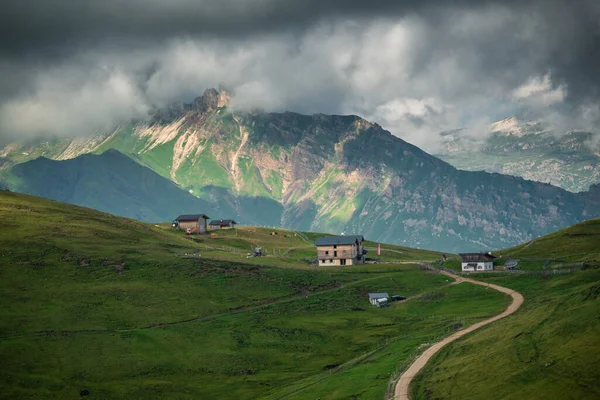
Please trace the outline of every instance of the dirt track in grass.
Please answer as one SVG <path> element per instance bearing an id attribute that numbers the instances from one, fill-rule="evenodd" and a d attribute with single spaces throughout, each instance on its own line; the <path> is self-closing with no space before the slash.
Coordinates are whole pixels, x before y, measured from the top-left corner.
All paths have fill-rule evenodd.
<path id="1" fill-rule="evenodd" d="M 441 273 L 455 279 L 457 284 L 465 282 L 488 287 L 506 294 L 510 295 L 513 299 L 512 303 L 502 313 L 473 325 L 465 329 L 458 331 L 441 341 L 436 343 L 430 347 L 414 361 L 404 373 L 400 377 L 396 385 L 394 399 L 399 400 L 409 400 L 409 390 L 410 384 L 415 376 L 419 373 L 431 358 L 434 355 L 445 346 L 462 337 L 480 328 L 505 317 L 517 311 L 523 303 L 524 299 L 520 293 L 508 288 L 471 279 L 462 277 L 443 271 Z"/>

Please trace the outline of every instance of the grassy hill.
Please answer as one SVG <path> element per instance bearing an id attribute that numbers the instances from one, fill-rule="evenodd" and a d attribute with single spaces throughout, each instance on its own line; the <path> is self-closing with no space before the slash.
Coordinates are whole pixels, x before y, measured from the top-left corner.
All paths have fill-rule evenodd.
<path id="1" fill-rule="evenodd" d="M 520 270 L 538 270 L 560 268 L 569 268 L 584 265 L 588 268 L 596 268 L 600 266 L 600 219 L 592 219 L 555 232 L 511 248 L 493 251 L 493 255 L 500 256 L 494 262 L 496 266 L 503 266 L 507 259 L 518 259 Z M 450 259 L 442 264 L 446 267 L 458 271 L 462 270 L 460 260 L 450 255 Z"/>
<path id="2" fill-rule="evenodd" d="M 479 275 L 480 279 L 517 290 L 525 296 L 525 304 L 517 313 L 448 346 L 435 357 L 420 375 L 413 387 L 413 399 L 456 399 L 475 398 L 498 399 L 543 399 L 556 398 L 595 399 L 600 397 L 600 322 L 598 311 L 600 307 L 600 272 L 597 268 L 600 260 L 600 220 L 596 219 L 579 224 L 520 246 L 502 251 L 504 256 L 533 260 L 553 259 L 573 262 L 585 261 L 589 269 L 567 275 Z"/>
<path id="3" fill-rule="evenodd" d="M 586 221 L 518 246 L 512 248 L 506 249 L 501 252 L 504 257 L 523 258 L 554 259 L 573 262 L 581 261 L 593 264 L 600 262 L 600 219 L 595 219 Z"/>
<path id="4" fill-rule="evenodd" d="M 214 216 L 214 209 L 206 202 L 191 195 L 168 179 L 141 165 L 118 151 L 112 149 L 98 155 L 87 154 L 71 159 L 59 161 L 42 157 L 17 165 L 7 170 L 0 171 L 0 180 L 6 180 L 11 190 L 87 207 L 147 222 L 157 222 L 171 220 L 181 214 L 181 210 L 200 210 L 210 216 Z"/>
<path id="5" fill-rule="evenodd" d="M 423 272 L 414 264 L 402 264 L 397 261 L 437 258 L 438 254 L 384 245 L 384 258 L 397 262 L 372 266 L 312 268 L 304 259 L 311 255 L 309 241 L 318 235 L 250 228 L 216 232 L 215 236 L 187 237 L 164 225 L 150 225 L 75 206 L 9 192 L 0 192 L 0 360 L 0 398 L 74 398 L 87 389 L 90 399 L 171 398 L 305 398 L 309 396 L 382 398 L 390 373 L 412 356 L 418 347 L 462 325 L 468 325 L 502 310 L 508 301 L 504 296 L 472 285 L 451 285 L 445 276 Z M 373 308 L 367 301 L 367 292 L 384 291 L 416 298 L 384 309 Z M 251 244 L 266 247 L 268 257 L 245 258 Z M 477 305 L 464 309 L 464 304 L 477 297 Z"/>
<path id="6" fill-rule="evenodd" d="M 288 398 L 330 394 L 330 398 L 382 398 L 390 373 L 409 358 L 419 346 L 457 327 L 457 321 L 466 326 L 501 310 L 508 300 L 501 295 L 468 285 L 449 286 L 447 277 L 423 272 L 415 264 L 401 264 L 397 261 L 436 258 L 439 254 L 384 245 L 383 257 L 397 262 L 372 266 L 314 268 L 301 259 L 311 256 L 310 241 L 319 234 L 245 227 L 231 231 L 217 231 L 214 236 L 187 237 L 165 225 L 150 225 L 75 206 L 5 191 L 0 193 L 0 297 L 3 306 L 0 312 L 0 398 L 72 398 L 87 389 L 92 399 L 167 398 Z M 367 292 L 382 291 L 419 298 L 379 310 L 367 303 Z M 268 257 L 245 258 L 251 245 L 262 245 L 269 253 Z M 464 311 L 462 305 L 474 296 L 481 300 L 477 306 Z"/>

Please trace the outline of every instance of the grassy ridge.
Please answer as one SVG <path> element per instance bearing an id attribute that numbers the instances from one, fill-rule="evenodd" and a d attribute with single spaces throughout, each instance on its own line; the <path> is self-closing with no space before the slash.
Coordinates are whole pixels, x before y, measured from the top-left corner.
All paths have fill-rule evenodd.
<path id="1" fill-rule="evenodd" d="M 372 266 L 313 268 L 304 259 L 316 253 L 310 242 L 319 234 L 298 235 L 293 232 L 249 227 L 233 231 L 217 231 L 214 236 L 188 237 L 165 226 L 149 225 L 70 205 L 7 192 L 0 192 L 0 300 L 3 306 L 0 315 L 0 398 L 68 398 L 78 396 L 80 390 L 89 390 L 92 398 L 251 398 L 277 396 L 290 387 L 301 382 L 304 393 L 336 393 L 332 399 L 363 391 L 365 398 L 379 398 L 402 355 L 432 337 L 444 334 L 460 314 L 469 323 L 502 309 L 506 299 L 465 286 L 446 287 L 449 279 L 439 275 L 422 273 L 416 265 L 395 263 Z M 430 292 L 430 296 L 381 310 L 367 303 L 367 292 L 382 291 L 409 296 Z M 437 253 L 385 246 L 390 252 L 385 259 L 397 261 L 435 258 Z M 337 367 L 379 348 L 372 358 L 340 372 Z M 246 259 L 246 251 L 253 245 L 263 246 L 270 254 L 266 257 Z M 481 307 L 461 313 L 462 304 L 474 296 L 482 298 Z M 380 377 L 375 380 L 359 371 L 375 367 Z M 327 380 L 318 377 L 335 370 Z M 201 254 L 186 259 L 185 254 Z"/>
<path id="2" fill-rule="evenodd" d="M 513 276 L 499 275 L 479 275 L 480 279 L 516 290 L 524 295 L 525 303 L 516 314 L 498 323 L 493 324 L 445 348 L 433 359 L 415 381 L 413 387 L 413 399 L 514 398 L 542 399 L 555 398 L 591 399 L 600 397 L 600 321 L 598 317 L 600 286 L 600 272 L 597 268 L 600 260 L 600 219 L 595 219 L 578 224 L 519 246 L 501 251 L 503 257 L 519 258 L 523 269 L 539 269 L 550 260 L 558 260 L 548 266 L 563 262 L 585 262 L 587 270 L 564 276 L 522 275 Z"/>
<path id="3" fill-rule="evenodd" d="M 598 317 L 600 286 L 600 270 L 591 270 L 569 275 L 545 278 L 535 275 L 508 277 L 503 276 L 485 277 L 486 281 L 518 290 L 525 296 L 525 303 L 516 314 L 500 322 L 491 325 L 448 346 L 435 356 L 415 381 L 412 389 L 413 399 L 462 399 L 469 398 L 502 399 L 551 399 L 555 398 L 596 399 L 600 397 L 600 321 Z"/>
<path id="4" fill-rule="evenodd" d="M 515 247 L 503 250 L 501 255 L 508 257 L 527 259 L 557 259 L 562 261 L 575 262 L 582 261 L 594 266 L 600 265 L 600 219 L 595 219 L 586 221 Z"/>

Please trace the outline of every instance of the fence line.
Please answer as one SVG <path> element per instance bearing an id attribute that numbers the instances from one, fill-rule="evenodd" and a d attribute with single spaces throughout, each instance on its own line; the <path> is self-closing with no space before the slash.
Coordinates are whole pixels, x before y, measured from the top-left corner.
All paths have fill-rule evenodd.
<path id="1" fill-rule="evenodd" d="M 312 244 L 314 243 L 302 232 L 300 231 L 295 231 L 296 234 L 302 239 L 306 242 Z"/>
<path id="2" fill-rule="evenodd" d="M 584 264 L 579 262 L 578 267 L 574 268 L 562 269 L 558 269 L 558 267 L 553 267 L 557 269 L 535 270 L 516 270 L 494 271 L 486 271 L 466 272 L 453 270 L 445 267 L 437 267 L 441 270 L 451 273 L 459 275 L 464 276 L 470 275 L 475 273 L 484 274 L 498 274 L 500 273 L 512 275 L 539 275 L 562 274 L 567 274 L 581 270 Z"/>

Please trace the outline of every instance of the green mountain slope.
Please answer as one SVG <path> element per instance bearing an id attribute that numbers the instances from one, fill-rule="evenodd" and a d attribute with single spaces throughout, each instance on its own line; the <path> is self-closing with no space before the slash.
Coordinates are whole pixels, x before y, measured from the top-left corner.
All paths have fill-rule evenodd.
<path id="1" fill-rule="evenodd" d="M 568 228 L 555 232 L 551 234 L 512 248 L 503 250 L 502 253 L 505 257 L 526 258 L 553 258 L 575 262 L 580 261 L 600 264 L 600 219 L 595 219 L 580 223 Z"/>
<path id="2" fill-rule="evenodd" d="M 83 155 L 70 160 L 56 161 L 41 157 L 15 166 L 4 174 L 13 190 L 92 208 L 144 221 L 169 221 L 181 214 L 190 213 L 202 213 L 217 218 L 208 204 L 184 191 L 169 180 L 142 166 L 115 150 L 111 150 L 99 155 Z"/>
<path id="3" fill-rule="evenodd" d="M 505 256 L 519 258 L 542 259 L 552 258 L 569 261 L 584 261 L 592 268 L 566 275 L 519 275 L 515 276 L 479 275 L 478 279 L 515 289 L 525 296 L 525 303 L 516 314 L 491 325 L 448 346 L 436 356 L 419 376 L 413 387 L 413 399 L 417 400 L 434 398 L 447 399 L 479 398 L 494 399 L 538 399 L 561 398 L 594 399 L 600 397 L 600 320 L 598 316 L 600 283 L 600 218 L 581 223 L 516 247 L 500 251 Z"/>
<path id="4" fill-rule="evenodd" d="M 549 277 L 537 275 L 501 276 L 488 276 L 480 279 L 519 291 L 525 298 L 525 303 L 516 314 L 500 322 L 493 324 L 446 347 L 430 362 L 414 382 L 412 398 L 416 400 L 436 398 L 445 399 L 483 398 L 488 399 L 550 399 L 559 398 L 594 399 L 600 397 L 600 321 L 598 317 L 600 285 L 600 270 L 584 270 L 568 275 L 556 275 Z M 568 258 L 570 253 L 564 253 L 560 256 Z"/>
<path id="5" fill-rule="evenodd" d="M 109 134 L 60 142 L 9 145 L 0 151 L 6 166 L 23 159 L 24 154 L 44 154 L 47 158 L 64 159 L 85 152 L 100 152 L 114 148 L 132 157 L 208 203 L 222 217 L 240 219 L 243 223 L 316 231 L 361 233 L 373 239 L 407 246 L 449 251 L 462 251 L 508 247 L 600 214 L 600 197 L 595 186 L 585 193 L 576 194 L 548 185 L 497 174 L 461 171 L 394 136 L 380 127 L 356 116 L 301 115 L 293 113 L 236 112 L 228 107 L 227 93 L 210 90 L 190 104 L 179 104 L 158 112 L 150 123 L 122 127 Z"/>
<path id="6" fill-rule="evenodd" d="M 497 130 L 482 142 L 448 132 L 442 136 L 444 146 L 436 155 L 445 161 L 460 169 L 472 171 L 487 171 L 517 176 L 536 181 L 548 183 L 575 192 L 586 191 L 591 185 L 600 183 L 600 150 L 598 137 L 586 132 L 569 132 L 563 135 L 559 135 L 547 130 L 539 123 L 521 123 L 513 117 L 495 124 Z"/>
<path id="7" fill-rule="evenodd" d="M 317 392 L 317 396 L 338 399 L 350 397 L 382 398 L 390 373 L 422 344 L 456 327 L 456 314 L 475 296 L 480 302 L 462 312 L 468 325 L 505 308 L 507 299 L 495 292 L 463 285 L 451 285 L 444 276 L 422 272 L 416 265 L 392 264 L 317 269 L 308 267 L 300 268 L 279 256 L 249 259 L 232 251 L 209 250 L 215 245 L 224 248 L 239 240 L 290 250 L 306 242 L 281 230 L 275 238 L 262 229 L 220 232 L 217 239 L 205 237 L 195 241 L 161 226 L 149 225 L 80 207 L 10 192 L 0 192 L 0 360 L 0 397 L 13 399 L 46 398 L 75 398 L 87 390 L 90 398 L 133 399 L 262 398 L 288 391 L 292 385 L 302 384 L 296 395 Z M 407 296 L 424 295 L 424 301 L 414 300 L 396 303 L 383 310 L 369 305 L 366 292 L 384 291 Z M 365 367 L 378 376 L 363 373 Z M 186 254 L 195 255 L 188 258 L 176 256 Z"/>

